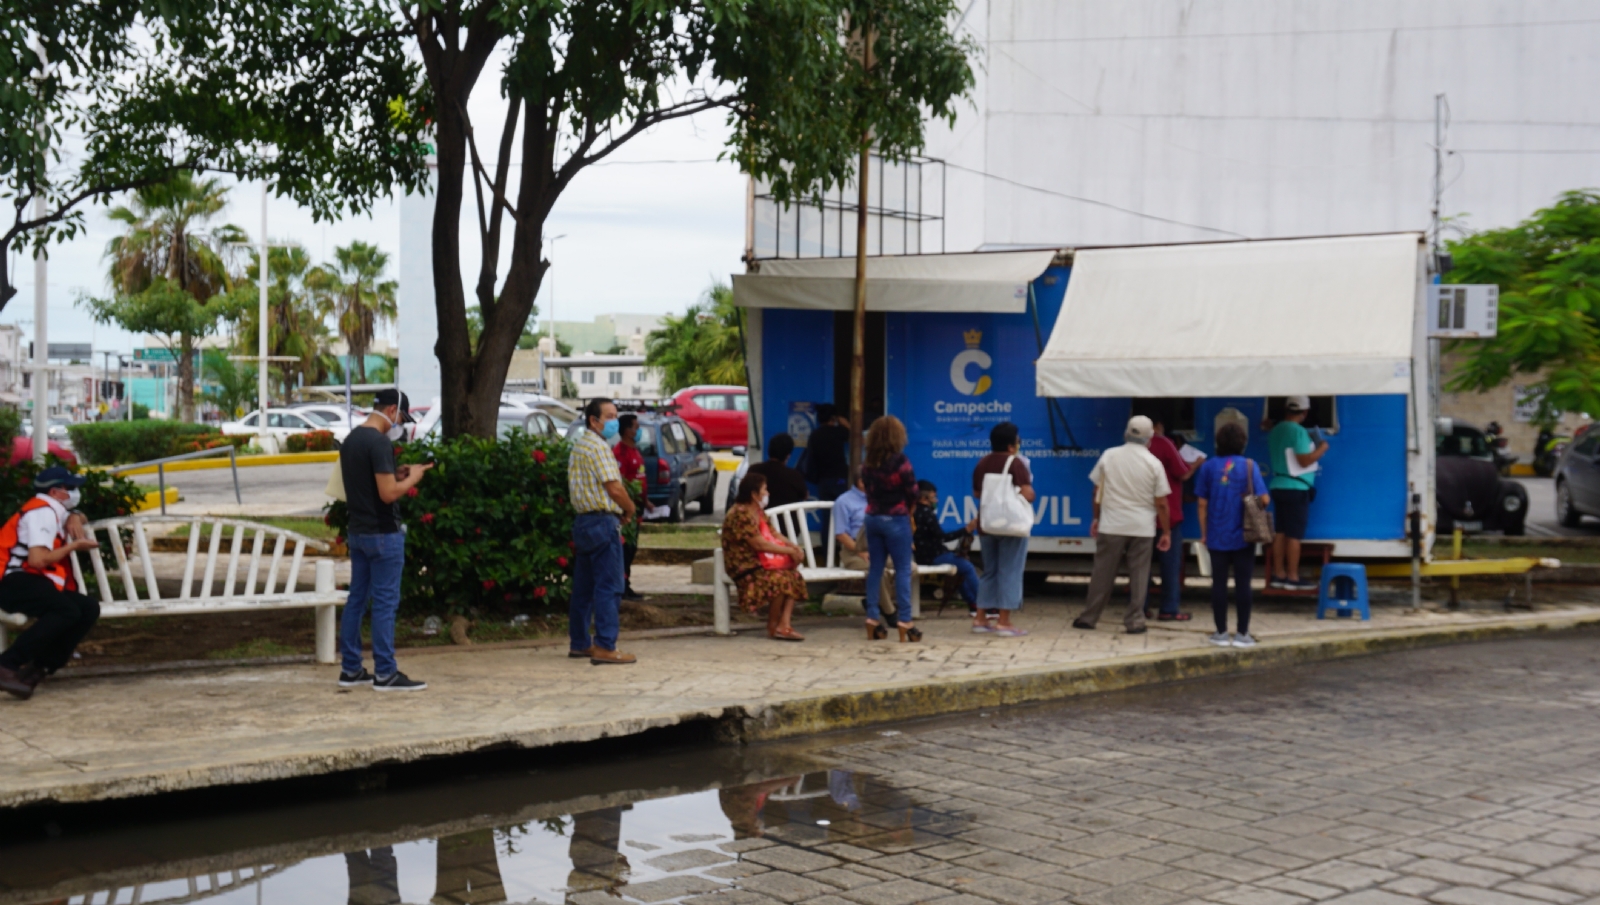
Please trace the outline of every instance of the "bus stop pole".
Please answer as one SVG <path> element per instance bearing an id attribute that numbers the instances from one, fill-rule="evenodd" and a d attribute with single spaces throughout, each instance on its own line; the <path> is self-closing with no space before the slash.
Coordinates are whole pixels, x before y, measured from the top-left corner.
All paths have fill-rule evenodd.
<path id="1" fill-rule="evenodd" d="M 1421 577 L 1420 568 L 1422 552 L 1421 511 L 1422 498 L 1420 493 L 1412 493 L 1412 509 L 1409 515 L 1412 552 L 1411 574 L 1412 586 L 1412 609 L 1417 612 L 1421 607 Z"/>

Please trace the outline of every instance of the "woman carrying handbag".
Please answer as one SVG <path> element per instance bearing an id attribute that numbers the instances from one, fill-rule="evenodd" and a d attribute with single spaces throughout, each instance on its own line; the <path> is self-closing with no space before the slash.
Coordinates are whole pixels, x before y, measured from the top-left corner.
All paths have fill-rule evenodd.
<path id="1" fill-rule="evenodd" d="M 740 483 L 735 502 L 727 511 L 721 532 L 725 569 L 737 586 L 739 602 L 746 612 L 754 612 L 764 605 L 768 607 L 767 632 L 775 640 L 799 642 L 805 639 L 791 627 L 791 617 L 796 602 L 807 597 L 805 582 L 798 571 L 799 563 L 804 561 L 804 552 L 773 532 L 764 510 L 767 500 L 766 477 L 751 471 Z"/>
<path id="2" fill-rule="evenodd" d="M 1257 645 L 1249 631 L 1252 603 L 1251 584 L 1256 544 L 1271 541 L 1272 533 L 1271 519 L 1265 508 L 1271 498 L 1257 462 L 1242 455 L 1248 438 L 1243 428 L 1230 422 L 1217 429 L 1215 456 L 1205 461 L 1194 479 L 1202 544 L 1207 548 L 1212 564 L 1212 606 L 1216 632 L 1207 639 L 1215 646 L 1247 648 Z M 1230 636 L 1227 630 L 1227 588 L 1230 571 L 1234 576 L 1237 617 L 1236 633 Z"/>
<path id="3" fill-rule="evenodd" d="M 979 540 L 983 563 L 978 592 L 978 609 L 974 616 L 973 632 L 989 632 L 1006 637 L 1020 637 L 1028 633 L 1012 623 L 1012 615 L 1021 607 L 1028 540 L 1033 524 L 1032 503 L 1035 497 L 1029 469 L 1019 456 L 1020 440 L 1016 424 L 1005 422 L 994 426 L 990 435 L 992 452 L 979 461 L 973 472 L 973 488 L 980 505 Z M 997 617 L 991 626 L 989 617 Z"/>

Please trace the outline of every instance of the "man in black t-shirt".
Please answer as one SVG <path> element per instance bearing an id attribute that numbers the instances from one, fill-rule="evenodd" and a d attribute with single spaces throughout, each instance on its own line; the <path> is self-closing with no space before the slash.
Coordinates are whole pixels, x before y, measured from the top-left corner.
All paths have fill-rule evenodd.
<path id="1" fill-rule="evenodd" d="M 808 438 L 804 465 L 805 479 L 816 485 L 819 499 L 832 502 L 849 489 L 849 453 L 850 437 L 848 416 L 833 405 L 823 404 L 817 407 L 817 427 Z"/>
<path id="2" fill-rule="evenodd" d="M 769 500 L 766 508 L 771 509 L 783 505 L 805 501 L 809 494 L 805 476 L 797 469 L 789 466 L 787 462 L 796 445 L 789 433 L 775 434 L 769 441 L 766 460 L 749 467 L 748 472 L 761 474 L 766 477 Z"/>
<path id="3" fill-rule="evenodd" d="M 342 668 L 338 682 L 341 687 L 370 686 L 379 691 L 425 690 L 427 684 L 409 678 L 398 670 L 394 652 L 394 634 L 404 562 L 405 535 L 397 501 L 418 484 L 431 465 L 395 466 L 393 442 L 404 438 L 403 424 L 411 421 L 407 398 L 395 388 L 378 392 L 371 415 L 350 433 L 341 446 L 339 462 L 349 514 L 348 541 L 352 567 L 350 586 L 340 628 Z M 374 673 L 363 668 L 361 624 L 370 600 Z"/>

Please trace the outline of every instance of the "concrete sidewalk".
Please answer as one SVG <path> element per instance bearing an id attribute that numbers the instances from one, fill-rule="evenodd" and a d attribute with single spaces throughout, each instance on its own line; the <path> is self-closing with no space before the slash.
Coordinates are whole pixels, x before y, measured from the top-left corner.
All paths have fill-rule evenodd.
<path id="1" fill-rule="evenodd" d="M 1399 607 L 1377 607 L 1371 623 L 1313 619 L 1308 608 L 1259 613 L 1253 629 L 1263 644 L 1251 651 L 1209 647 L 1209 619 L 1200 613 L 1189 623 L 1152 623 L 1147 635 L 1126 635 L 1110 621 L 1091 633 L 1069 627 L 1081 601 L 1033 600 L 1018 622 L 1033 633 L 1017 640 L 971 633 L 963 610 L 923 620 L 924 643 L 868 642 L 854 619 L 812 620 L 804 644 L 772 642 L 756 631 L 726 638 L 698 634 L 623 641 L 641 660 L 630 667 L 597 667 L 568 657 L 564 646 L 402 651 L 402 669 L 431 683 L 427 692 L 397 695 L 336 688 L 336 668 L 305 665 L 240 667 L 53 681 L 28 703 L 0 699 L 0 806 L 94 800 L 321 774 L 510 745 L 530 747 L 631 735 L 651 728 L 707 720 L 730 741 L 772 738 L 1269 666 L 1600 623 L 1600 607 L 1567 604 L 1524 614 L 1408 613 Z"/>

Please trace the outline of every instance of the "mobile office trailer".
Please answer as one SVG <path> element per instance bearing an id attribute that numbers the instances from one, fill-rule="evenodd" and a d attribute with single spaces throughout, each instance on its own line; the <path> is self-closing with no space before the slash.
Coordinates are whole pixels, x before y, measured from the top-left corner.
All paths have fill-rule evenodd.
<path id="1" fill-rule="evenodd" d="M 1036 527 L 1030 542 L 1029 570 L 1045 571 L 1060 555 L 1092 552 L 1090 470 L 1103 450 L 1119 443 L 1133 412 L 1158 413 L 1169 430 L 1209 455 L 1221 420 L 1237 419 L 1249 429 L 1248 454 L 1270 472 L 1264 420 L 1287 394 L 1313 396 L 1313 421 L 1332 437 L 1322 462 L 1307 540 L 1329 544 L 1342 557 L 1409 557 L 1408 515 L 1413 494 L 1420 495 L 1425 527 L 1433 524 L 1434 483 L 1426 320 L 1428 272 L 1421 233 L 1343 237 L 869 258 L 866 416 L 889 412 L 905 421 L 916 473 L 940 486 L 942 524 L 951 529 L 977 514 L 970 471 L 989 450 L 989 430 L 1002 420 L 1017 423 L 1036 482 Z M 803 443 L 815 403 L 848 401 L 854 262 L 850 259 L 763 260 L 733 279 L 735 303 L 747 309 L 746 347 L 752 394 L 751 451 L 757 457 L 766 437 L 786 429 Z M 1192 502 L 1181 527 L 1184 539 L 1199 537 Z"/>

